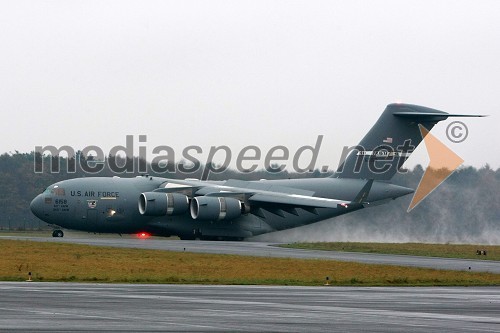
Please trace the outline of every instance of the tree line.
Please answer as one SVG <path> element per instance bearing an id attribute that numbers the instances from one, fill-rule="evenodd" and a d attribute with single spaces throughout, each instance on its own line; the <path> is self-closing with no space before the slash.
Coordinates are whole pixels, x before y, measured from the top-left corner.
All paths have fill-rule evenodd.
<path id="1" fill-rule="evenodd" d="M 384 241 L 416 241 L 500 243 L 500 169 L 494 170 L 487 165 L 480 168 L 462 167 L 454 173 L 411 212 L 406 213 L 412 195 L 396 200 L 388 204 L 366 209 L 315 225 L 279 233 L 288 240 L 334 240 L 361 241 L 365 240 Z M 38 229 L 47 227 L 45 223 L 33 216 L 29 208 L 30 201 L 49 185 L 62 180 L 90 176 L 73 158 L 42 156 L 32 153 L 13 153 L 0 155 L 0 229 Z M 250 173 L 241 173 L 228 168 L 222 173 L 209 175 L 211 180 L 236 179 L 248 180 L 317 177 L 325 177 L 331 174 L 313 170 L 307 173 L 295 173 L 286 171 L 276 172 L 272 170 L 257 170 Z M 158 166 L 152 167 L 150 163 L 133 158 L 128 159 L 117 156 L 107 156 L 117 165 L 123 166 L 146 163 L 149 175 L 170 178 L 201 178 L 202 168 L 188 176 L 175 172 L 176 168 L 172 166 Z M 422 166 L 418 165 L 404 174 L 397 174 L 391 182 L 407 187 L 416 188 L 424 172 Z M 92 176 L 104 177 L 108 176 L 135 177 L 139 172 L 120 174 L 113 173 L 105 163 L 105 168 Z M 51 164 L 59 163 L 59 172 L 50 172 Z"/>

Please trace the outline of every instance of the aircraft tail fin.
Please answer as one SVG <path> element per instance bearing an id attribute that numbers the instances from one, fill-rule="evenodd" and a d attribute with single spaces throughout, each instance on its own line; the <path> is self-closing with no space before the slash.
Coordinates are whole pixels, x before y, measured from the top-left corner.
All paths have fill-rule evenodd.
<path id="1" fill-rule="evenodd" d="M 420 124 L 430 131 L 435 124 L 450 117 L 483 117 L 479 115 L 451 114 L 441 111 L 421 106 L 409 104 L 389 104 L 378 120 L 357 146 L 351 148 L 346 157 L 332 177 L 339 178 L 351 178 L 385 180 L 391 179 L 411 154 L 422 141 L 422 137 L 418 125 Z"/>

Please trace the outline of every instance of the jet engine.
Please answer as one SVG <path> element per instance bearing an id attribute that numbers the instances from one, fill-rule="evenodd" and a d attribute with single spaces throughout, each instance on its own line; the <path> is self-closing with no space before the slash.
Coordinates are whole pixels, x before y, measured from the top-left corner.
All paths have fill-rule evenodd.
<path id="1" fill-rule="evenodd" d="M 189 208 L 189 198 L 185 195 L 177 193 L 148 192 L 147 192 L 140 194 L 138 204 L 140 215 L 152 216 L 173 215 L 178 215 L 186 213 Z"/>
<path id="2" fill-rule="evenodd" d="M 196 220 L 231 220 L 240 216 L 244 209 L 243 203 L 238 199 L 226 197 L 214 197 L 200 196 L 198 197 L 194 197 L 191 201 L 190 207 L 191 217 Z"/>

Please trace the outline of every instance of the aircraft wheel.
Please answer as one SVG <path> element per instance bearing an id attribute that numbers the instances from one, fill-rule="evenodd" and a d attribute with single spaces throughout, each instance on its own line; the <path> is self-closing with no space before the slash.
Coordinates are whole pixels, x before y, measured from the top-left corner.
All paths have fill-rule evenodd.
<path id="1" fill-rule="evenodd" d="M 64 235 L 63 231 L 61 230 L 54 230 L 52 234 L 52 237 L 63 237 Z"/>

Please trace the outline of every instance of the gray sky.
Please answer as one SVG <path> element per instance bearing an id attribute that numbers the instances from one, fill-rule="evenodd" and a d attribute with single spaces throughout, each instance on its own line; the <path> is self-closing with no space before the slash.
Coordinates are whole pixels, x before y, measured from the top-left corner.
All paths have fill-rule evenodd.
<path id="1" fill-rule="evenodd" d="M 70 145 L 77 149 L 97 144 L 107 152 L 112 146 L 125 144 L 125 135 L 135 135 L 136 145 L 140 134 L 148 135 L 148 152 L 158 145 L 172 145 L 178 154 L 188 145 L 199 145 L 207 152 L 211 145 L 229 145 L 236 153 L 245 145 L 258 145 L 265 153 L 271 146 L 286 145 L 293 153 L 301 145 L 313 145 L 318 135 L 325 135 L 317 164 L 336 167 L 343 145 L 356 145 L 388 104 L 397 101 L 423 105 L 454 113 L 489 113 L 489 119 L 466 119 L 470 134 L 464 143 L 454 144 L 446 140 L 445 129 L 450 120 L 437 125 L 432 132 L 464 159 L 466 165 L 500 167 L 498 140 L 500 101 L 500 1 L 253 1 L 5 1 L 0 3 L 0 108 L 2 114 L 0 152 L 31 151 L 37 145 Z M 409 165 L 427 164 L 426 153 L 421 151 L 410 158 Z"/>

